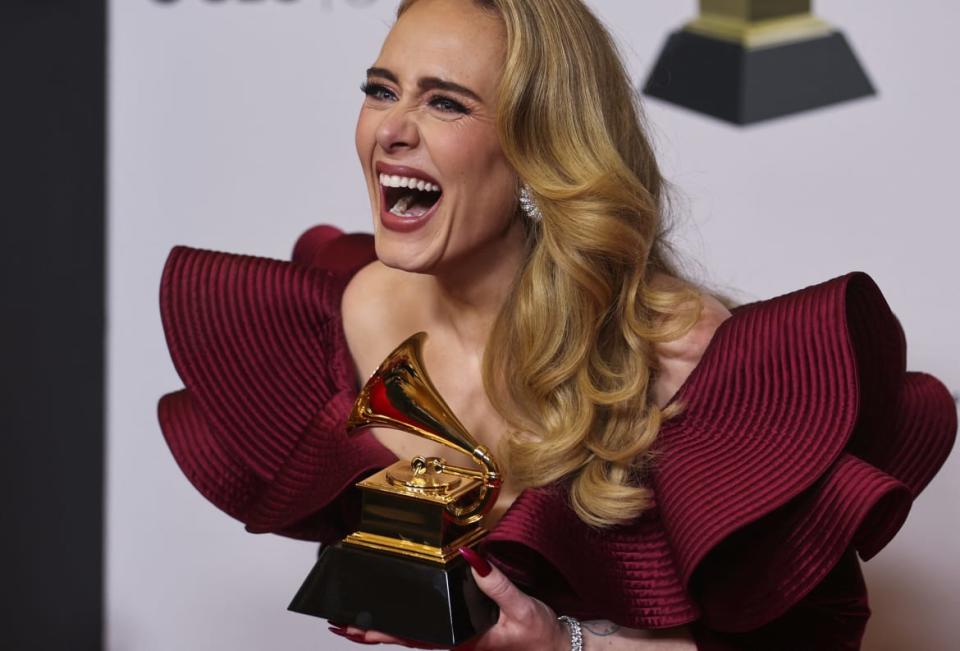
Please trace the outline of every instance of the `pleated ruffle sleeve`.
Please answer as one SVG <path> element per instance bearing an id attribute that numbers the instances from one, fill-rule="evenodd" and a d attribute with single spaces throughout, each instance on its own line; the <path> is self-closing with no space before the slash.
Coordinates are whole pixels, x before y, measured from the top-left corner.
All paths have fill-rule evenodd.
<path id="1" fill-rule="evenodd" d="M 356 371 L 343 338 L 339 304 L 345 285 L 354 272 L 374 258 L 370 235 L 341 236 L 335 228 L 319 227 L 302 236 L 295 250 L 293 263 L 179 247 L 172 249 L 163 272 L 160 295 L 161 314 L 171 358 L 186 387 L 159 400 L 159 422 L 174 457 L 194 486 L 217 507 L 245 523 L 250 532 L 274 532 L 300 538 L 331 541 L 343 536 L 350 514 L 338 500 L 358 479 L 396 460 L 369 432 L 348 439 L 343 426 L 357 392 Z"/>
<path id="2" fill-rule="evenodd" d="M 851 549 L 867 560 L 883 548 L 902 525 L 913 500 L 946 459 L 957 429 L 956 408 L 946 388 L 930 375 L 906 372 L 903 331 L 873 281 L 863 273 L 855 273 L 786 295 L 740 308 L 718 328 L 702 359 L 673 399 L 686 405 L 683 413 L 665 424 L 659 435 L 659 453 L 651 478 L 657 505 L 631 525 L 600 532 L 583 525 L 565 505 L 564 491 L 551 488 L 524 492 L 488 539 L 488 549 L 513 576 L 543 598 L 585 618 L 605 618 L 633 627 L 665 628 L 696 621 L 704 631 L 720 633 L 754 632 L 786 616 L 792 608 L 830 599 L 868 614 L 865 598 L 855 588 L 863 583 Z"/>

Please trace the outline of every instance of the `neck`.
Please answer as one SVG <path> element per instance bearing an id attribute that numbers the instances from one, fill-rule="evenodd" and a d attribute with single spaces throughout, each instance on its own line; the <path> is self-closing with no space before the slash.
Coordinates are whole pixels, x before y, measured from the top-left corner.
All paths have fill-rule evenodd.
<path id="1" fill-rule="evenodd" d="M 435 272 L 430 278 L 432 309 L 435 319 L 446 326 L 463 351 L 481 355 L 495 320 L 509 293 L 525 254 L 525 235 L 521 224 L 515 220 L 500 236 L 483 247 Z"/>

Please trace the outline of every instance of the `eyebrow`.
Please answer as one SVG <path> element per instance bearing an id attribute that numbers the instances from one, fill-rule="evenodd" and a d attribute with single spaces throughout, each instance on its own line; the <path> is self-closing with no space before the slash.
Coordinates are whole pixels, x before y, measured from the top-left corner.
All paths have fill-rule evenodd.
<path id="1" fill-rule="evenodd" d="M 418 80 L 418 86 L 421 91 L 436 90 L 443 90 L 457 93 L 469 98 L 479 103 L 483 103 L 483 100 L 473 91 L 462 85 L 435 77 L 425 77 Z M 398 77 L 389 69 L 378 67 L 372 67 L 367 70 L 367 77 L 381 77 L 399 85 L 400 83 Z"/>

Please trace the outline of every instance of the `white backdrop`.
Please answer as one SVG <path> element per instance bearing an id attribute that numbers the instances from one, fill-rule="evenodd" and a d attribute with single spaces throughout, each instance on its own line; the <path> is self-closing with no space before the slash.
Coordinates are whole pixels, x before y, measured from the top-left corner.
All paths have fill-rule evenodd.
<path id="1" fill-rule="evenodd" d="M 111 651 L 356 649 L 326 632 L 323 622 L 284 610 L 315 557 L 315 546 L 271 536 L 254 536 L 202 499 L 179 472 L 163 442 L 154 416 L 157 397 L 180 386 L 166 352 L 156 304 L 159 275 L 167 252 L 175 243 L 286 258 L 297 235 L 318 221 L 369 232 L 366 194 L 353 149 L 353 126 L 361 98 L 358 86 L 391 22 L 396 0 L 182 0 L 166 3 L 143 0 L 112 0 L 110 9 L 109 302 L 107 637 Z M 954 69 L 960 58 L 960 6 L 952 0 L 893 2 L 822 0 L 817 13 L 843 27 L 879 89 L 879 96 L 742 130 L 653 100 L 646 105 L 664 168 L 681 193 L 678 243 L 714 283 L 747 299 L 770 297 L 859 268 L 872 274 L 907 330 L 910 367 L 935 373 L 955 391 L 960 385 L 960 308 L 957 303 L 956 166 L 960 80 Z M 954 649 L 960 585 L 959 466 L 956 453 L 916 504 L 901 534 L 865 568 L 874 612 L 864 647 L 871 651 Z M 696 13 L 693 0 L 592 1 L 619 39 L 635 80 L 642 82 L 668 32 Z"/>

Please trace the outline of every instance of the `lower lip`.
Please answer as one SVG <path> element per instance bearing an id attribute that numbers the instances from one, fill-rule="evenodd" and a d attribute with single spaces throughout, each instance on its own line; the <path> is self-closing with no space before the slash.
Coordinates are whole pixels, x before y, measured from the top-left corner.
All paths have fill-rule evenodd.
<path id="1" fill-rule="evenodd" d="M 389 211 L 386 207 L 386 193 L 381 185 L 381 201 L 380 220 L 383 226 L 389 230 L 397 232 L 412 232 L 424 226 L 434 215 L 443 199 L 442 193 L 435 204 L 426 212 L 422 215 L 414 217 L 412 216 L 399 216 Z"/>

